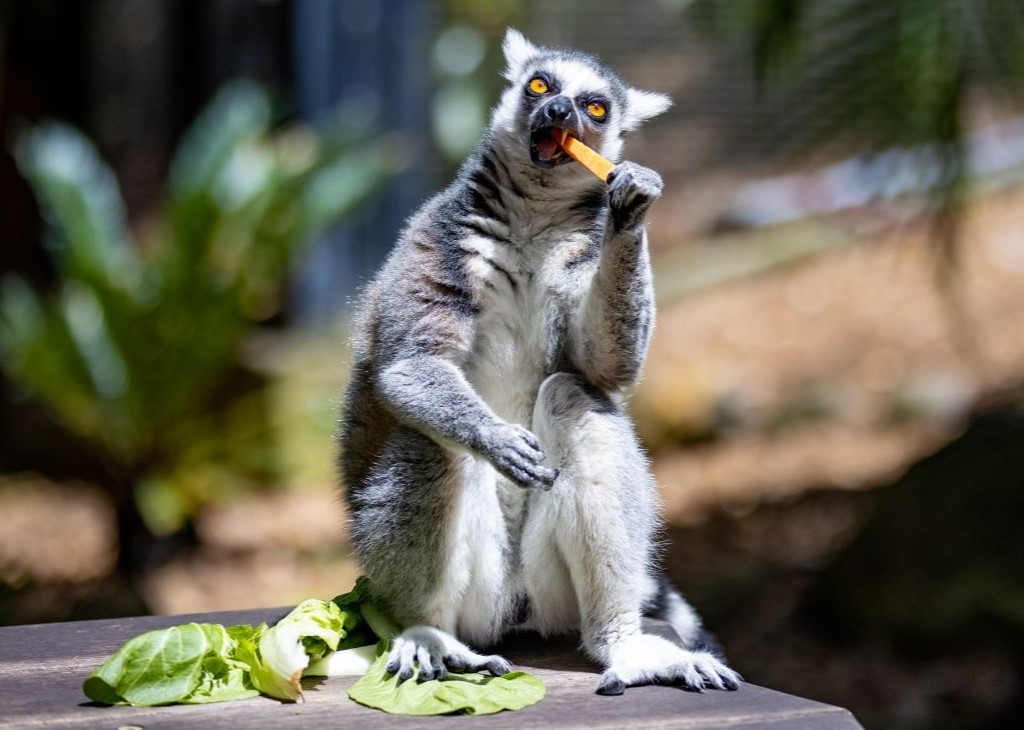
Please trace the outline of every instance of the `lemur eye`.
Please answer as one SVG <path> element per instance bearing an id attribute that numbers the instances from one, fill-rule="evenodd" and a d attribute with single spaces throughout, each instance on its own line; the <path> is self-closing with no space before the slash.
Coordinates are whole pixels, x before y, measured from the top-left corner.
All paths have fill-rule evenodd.
<path id="1" fill-rule="evenodd" d="M 549 89 L 548 83 L 541 78 L 535 76 L 529 83 L 529 89 L 536 94 L 545 94 Z"/>
<path id="2" fill-rule="evenodd" d="M 607 112 L 605 104 L 595 101 L 593 101 L 587 104 L 587 111 L 594 119 L 602 119 L 606 116 Z"/>

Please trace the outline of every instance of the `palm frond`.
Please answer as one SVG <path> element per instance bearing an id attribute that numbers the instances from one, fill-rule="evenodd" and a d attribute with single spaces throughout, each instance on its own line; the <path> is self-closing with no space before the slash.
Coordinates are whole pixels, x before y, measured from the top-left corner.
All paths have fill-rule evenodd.
<path id="1" fill-rule="evenodd" d="M 169 191 L 172 199 L 207 193 L 215 179 L 230 160 L 241 142 L 265 131 L 271 122 L 271 106 L 266 92 L 254 83 L 242 80 L 227 84 L 219 91 L 187 131 L 172 161 L 169 183 Z"/>
<path id="2" fill-rule="evenodd" d="M 135 281 L 138 274 L 138 262 L 128 232 L 123 201 L 117 181 L 109 167 L 101 160 L 95 147 L 84 135 L 68 125 L 49 121 L 29 131 L 17 143 L 15 153 L 19 167 L 31 184 L 50 227 L 50 240 L 56 263 L 70 275 L 82 277 L 100 283 L 125 285 Z"/>

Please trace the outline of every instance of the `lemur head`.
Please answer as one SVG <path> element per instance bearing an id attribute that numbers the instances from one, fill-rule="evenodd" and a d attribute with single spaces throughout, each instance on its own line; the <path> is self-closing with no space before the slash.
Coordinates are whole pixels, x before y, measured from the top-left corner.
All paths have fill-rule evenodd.
<path id="1" fill-rule="evenodd" d="M 670 99 L 663 94 L 635 89 L 628 86 L 613 72 L 592 56 L 580 52 L 536 47 L 515 29 L 508 29 L 504 40 L 503 50 L 507 66 L 504 75 L 510 82 L 494 112 L 491 131 L 510 138 L 513 144 L 522 143 L 522 151 L 537 168 L 552 168 L 571 161 L 551 134 L 556 130 L 565 130 L 612 161 L 620 159 L 623 134 L 636 128 L 645 121 L 665 111 L 670 105 Z"/>

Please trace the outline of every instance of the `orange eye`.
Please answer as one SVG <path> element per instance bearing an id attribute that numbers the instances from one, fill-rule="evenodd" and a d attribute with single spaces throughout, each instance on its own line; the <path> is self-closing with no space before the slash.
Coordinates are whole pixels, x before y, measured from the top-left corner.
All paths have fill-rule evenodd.
<path id="1" fill-rule="evenodd" d="M 548 85 L 543 79 L 536 77 L 529 82 L 529 90 L 536 94 L 545 94 L 549 89 Z"/>
<path id="2" fill-rule="evenodd" d="M 607 110 L 604 104 L 600 102 L 590 102 L 587 106 L 588 113 L 595 119 L 601 119 L 606 116 Z"/>

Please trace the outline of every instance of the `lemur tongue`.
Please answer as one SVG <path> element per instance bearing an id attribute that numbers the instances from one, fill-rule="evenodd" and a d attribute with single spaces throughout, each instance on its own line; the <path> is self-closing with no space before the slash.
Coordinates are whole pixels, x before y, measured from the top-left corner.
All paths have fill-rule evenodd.
<path id="1" fill-rule="evenodd" d="M 556 140 L 555 135 L 560 135 L 565 134 L 559 130 L 552 130 L 549 134 L 543 135 L 538 138 L 536 142 L 538 157 L 543 161 L 550 161 L 561 153 L 561 146 L 558 140 Z"/>

